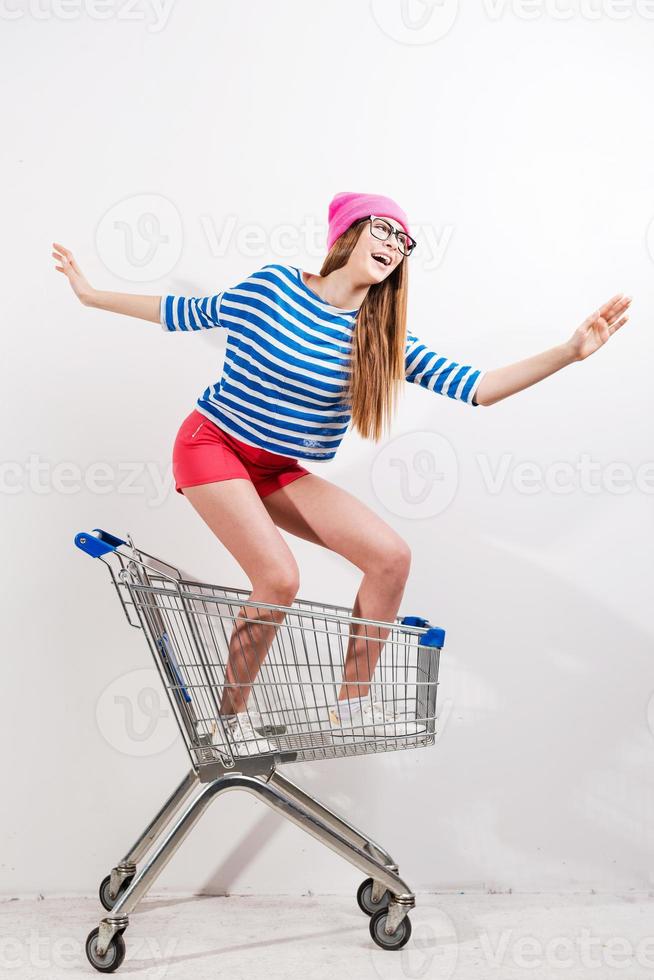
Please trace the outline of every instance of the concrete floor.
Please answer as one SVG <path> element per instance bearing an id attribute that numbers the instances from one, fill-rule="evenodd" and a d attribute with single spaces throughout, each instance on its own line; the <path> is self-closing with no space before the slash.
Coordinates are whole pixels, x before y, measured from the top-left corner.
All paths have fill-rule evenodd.
<path id="1" fill-rule="evenodd" d="M 639 980 L 654 976 L 654 896 L 458 894 L 417 895 L 417 908 L 411 913 L 412 937 L 404 950 L 387 953 L 374 945 L 368 934 L 368 921 L 351 897 L 236 897 L 172 896 L 152 893 L 145 898 L 125 934 L 127 955 L 119 974 L 151 980 L 220 980 L 278 980 L 352 977 L 356 980 L 427 978 L 438 980 L 513 980 L 517 978 L 574 980 L 616 978 Z M 103 913 L 96 897 L 3 900 L 0 904 L 0 977 L 21 980 L 66 980 L 99 975 L 87 963 L 83 942 Z"/>

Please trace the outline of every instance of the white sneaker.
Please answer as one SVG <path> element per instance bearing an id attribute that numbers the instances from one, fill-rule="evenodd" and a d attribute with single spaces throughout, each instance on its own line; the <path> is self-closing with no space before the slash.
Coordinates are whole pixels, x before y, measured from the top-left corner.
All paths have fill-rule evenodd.
<path id="1" fill-rule="evenodd" d="M 331 706 L 328 715 L 330 724 L 333 729 L 338 730 L 385 737 L 402 736 L 417 734 L 422 729 L 415 721 L 393 711 L 392 703 L 385 704 L 381 702 L 373 702 L 368 699 L 363 699 L 361 706 L 357 705 L 352 708 L 349 715 L 341 719 L 337 706 Z"/>
<path id="2" fill-rule="evenodd" d="M 374 725 L 376 729 L 381 729 L 386 736 L 407 736 L 419 733 L 423 728 L 416 720 L 399 711 L 395 710 L 393 703 L 371 702 L 366 701 L 363 707 L 362 714 L 364 718 Z"/>
<path id="3" fill-rule="evenodd" d="M 223 724 L 233 753 L 238 756 L 244 756 L 273 753 L 279 751 L 279 747 L 268 739 L 259 734 L 253 727 L 247 711 L 234 715 L 222 716 Z M 200 723 L 204 728 L 208 727 L 211 735 L 212 743 L 224 747 L 224 741 L 221 726 L 217 720 L 212 719 L 207 723 Z"/>
<path id="4" fill-rule="evenodd" d="M 283 734 L 287 732 L 287 726 L 281 719 L 281 711 L 279 708 L 275 713 L 266 712 L 262 715 L 257 709 L 248 709 L 250 721 L 256 732 L 266 735 L 274 736 Z"/>
<path id="5" fill-rule="evenodd" d="M 223 722 L 231 742 L 237 755 L 242 755 L 268 754 L 280 751 L 278 746 L 267 738 L 257 732 L 252 725 L 250 716 L 246 711 L 233 716 L 223 716 Z"/>

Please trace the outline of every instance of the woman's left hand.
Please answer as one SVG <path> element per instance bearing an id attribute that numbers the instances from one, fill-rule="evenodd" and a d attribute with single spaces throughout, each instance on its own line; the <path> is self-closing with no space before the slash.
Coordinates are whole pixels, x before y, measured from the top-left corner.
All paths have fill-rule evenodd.
<path id="1" fill-rule="evenodd" d="M 617 294 L 588 317 L 577 329 L 568 343 L 573 360 L 583 360 L 604 345 L 615 332 L 627 322 L 628 317 L 624 314 L 631 302 L 632 297 L 627 297 L 623 294 Z"/>

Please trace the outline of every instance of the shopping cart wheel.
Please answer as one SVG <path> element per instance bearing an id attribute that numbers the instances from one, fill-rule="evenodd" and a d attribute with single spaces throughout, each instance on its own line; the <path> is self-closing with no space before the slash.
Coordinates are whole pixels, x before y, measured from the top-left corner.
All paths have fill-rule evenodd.
<path id="1" fill-rule="evenodd" d="M 99 894 L 100 902 L 107 911 L 111 911 L 118 900 L 127 889 L 132 881 L 133 876 L 124 879 L 120 886 L 116 897 L 112 899 L 109 892 L 109 888 L 111 876 L 107 875 L 103 880 L 99 888 Z"/>
<path id="2" fill-rule="evenodd" d="M 390 901 L 390 894 L 386 889 L 378 902 L 374 902 L 372 898 L 372 893 L 374 881 L 373 878 L 368 878 L 360 884 L 357 893 L 357 901 L 360 908 L 366 915 L 371 916 L 376 912 L 387 907 Z"/>
<path id="3" fill-rule="evenodd" d="M 411 924 L 408 916 L 405 916 L 396 930 L 393 934 L 387 935 L 384 930 L 388 914 L 388 909 L 381 909 L 374 913 L 370 920 L 370 933 L 372 938 L 377 945 L 384 949 L 391 950 L 397 950 L 402 948 L 408 941 L 411 935 Z"/>
<path id="4" fill-rule="evenodd" d="M 110 973 L 118 969 L 124 960 L 126 951 L 125 944 L 122 933 L 117 933 L 111 941 L 104 956 L 101 957 L 97 952 L 97 942 L 100 929 L 96 927 L 88 936 L 86 942 L 86 954 L 89 961 L 94 968 L 99 972 Z"/>

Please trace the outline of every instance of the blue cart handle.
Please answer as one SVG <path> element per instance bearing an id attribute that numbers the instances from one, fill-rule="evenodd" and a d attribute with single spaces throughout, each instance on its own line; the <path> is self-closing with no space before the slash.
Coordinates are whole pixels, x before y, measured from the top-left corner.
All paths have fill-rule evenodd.
<path id="1" fill-rule="evenodd" d="M 436 647 L 440 648 L 444 645 L 445 637 L 445 630 L 440 627 L 433 627 L 426 618 L 415 616 L 404 616 L 401 621 L 401 625 L 424 628 L 429 627 L 419 640 L 419 645 Z"/>
<path id="2" fill-rule="evenodd" d="M 125 545 L 127 542 L 103 530 L 96 528 L 91 534 L 87 532 L 80 532 L 75 536 L 74 541 L 76 546 L 91 556 L 96 558 L 108 553 L 113 552 L 121 545 Z"/>
<path id="3" fill-rule="evenodd" d="M 401 621 L 401 624 L 413 627 L 418 627 L 422 628 L 429 625 L 429 621 L 425 618 L 417 616 L 404 616 Z"/>
<path id="4" fill-rule="evenodd" d="M 435 647 L 439 649 L 443 647 L 445 640 L 445 630 L 440 627 L 429 627 L 426 631 L 420 638 L 418 642 L 419 646 Z"/>

